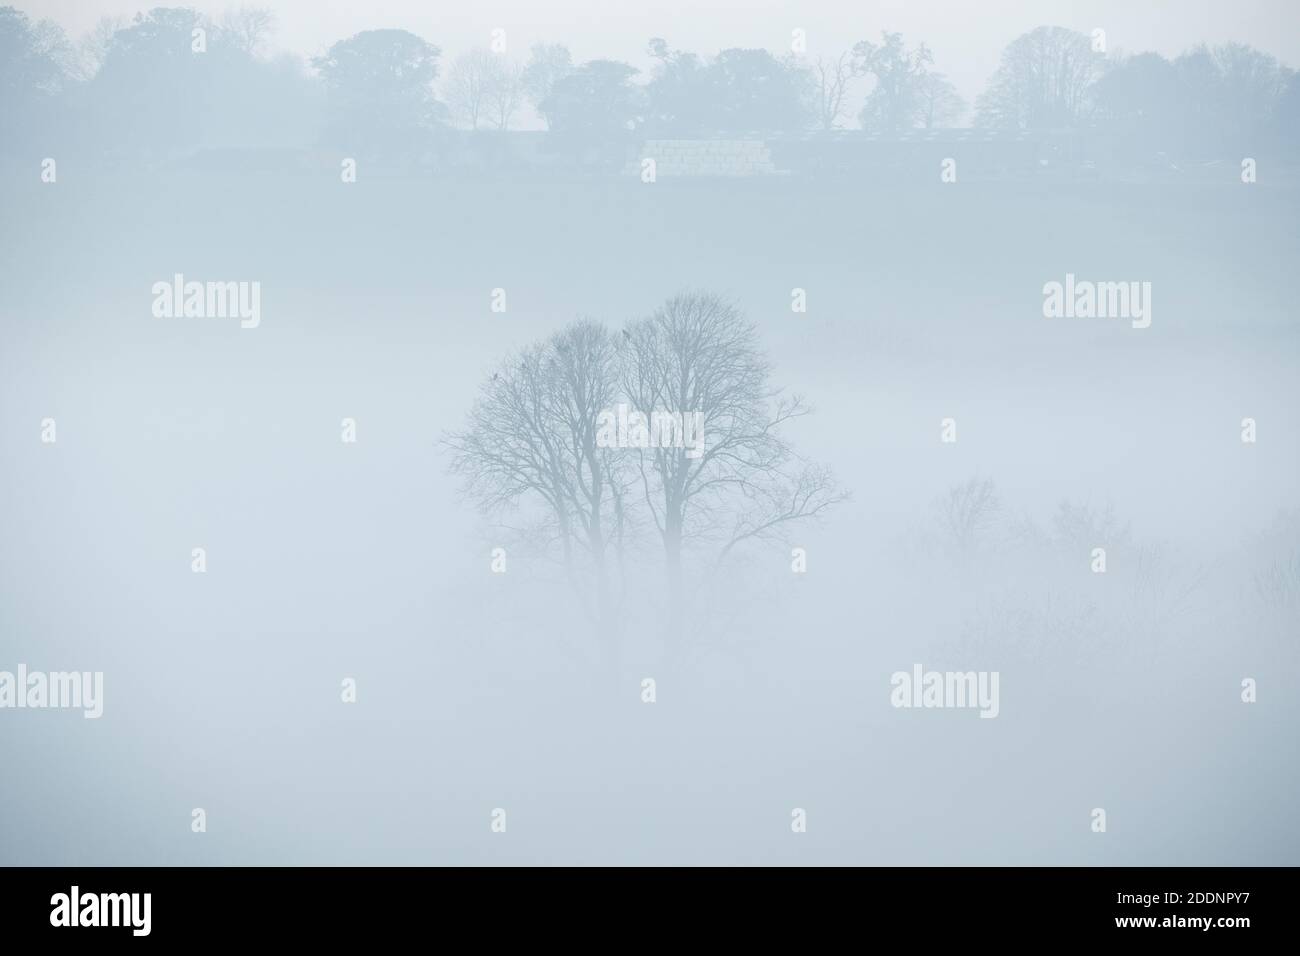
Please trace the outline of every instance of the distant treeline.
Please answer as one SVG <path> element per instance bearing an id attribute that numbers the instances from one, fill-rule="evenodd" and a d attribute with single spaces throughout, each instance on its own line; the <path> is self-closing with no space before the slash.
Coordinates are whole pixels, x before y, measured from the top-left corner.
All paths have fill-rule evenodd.
<path id="1" fill-rule="evenodd" d="M 214 19 L 187 8 L 157 8 L 126 19 L 106 19 L 75 42 L 51 21 L 34 21 L 13 7 L 1 7 L 0 20 L 0 155 L 17 158 L 64 148 L 111 157 L 168 158 L 202 148 L 274 149 L 324 147 L 359 155 L 436 155 L 449 130 L 510 130 L 533 114 L 546 125 L 548 142 L 558 151 L 614 150 L 651 138 L 766 137 L 857 128 L 880 137 L 966 125 L 1003 130 L 1092 132 L 1124 143 L 1134 158 L 1158 153 L 1201 161 L 1280 153 L 1300 147 L 1300 84 L 1296 72 L 1263 52 L 1238 44 L 1197 47 L 1171 60 L 1154 53 L 1104 53 L 1105 40 L 1057 27 L 1041 26 L 1009 44 L 985 90 L 969 105 L 936 67 L 931 50 L 891 32 L 856 44 L 831 57 L 730 48 L 709 56 L 678 50 L 659 37 L 649 41 L 650 71 L 603 58 L 576 64 L 563 43 L 535 44 L 523 61 L 486 49 L 470 51 L 445 64 L 438 45 L 404 30 L 372 30 L 341 40 L 311 60 L 266 54 L 275 19 L 267 11 L 245 8 Z"/>

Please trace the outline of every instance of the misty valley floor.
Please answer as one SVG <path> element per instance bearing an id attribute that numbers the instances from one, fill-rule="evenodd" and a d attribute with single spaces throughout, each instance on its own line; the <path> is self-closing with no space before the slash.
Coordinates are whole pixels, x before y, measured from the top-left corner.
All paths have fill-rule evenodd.
<path id="1" fill-rule="evenodd" d="M 1290 186 L 813 182 L 456 182 L 179 174 L 106 176 L 61 165 L 58 185 L 0 184 L 0 442 L 0 630 L 6 635 L 0 669 L 104 671 L 102 717 L 24 709 L 0 719 L 0 749 L 27 773 L 0 796 L 0 860 L 10 863 L 936 863 L 1294 864 L 1300 856 L 1293 736 L 1300 710 L 1300 606 L 1283 573 L 1300 550 L 1300 345 L 1293 286 L 1300 192 Z M 638 554 L 620 621 L 621 664 L 613 680 L 552 567 L 512 549 L 509 573 L 492 575 L 488 557 L 500 534 L 461 500 L 438 439 L 462 423 L 481 380 L 504 355 L 583 315 L 621 324 L 692 287 L 730 295 L 759 326 L 779 383 L 817 407 L 793 432 L 797 449 L 831 466 L 854 499 L 788 544 L 755 548 L 693 605 L 690 665 L 674 676 L 661 672 L 659 583 L 650 554 Z M 1066 277 L 1151 283 L 1151 324 L 1043 317 L 1043 285 Z M 260 323 L 154 317 L 150 287 L 179 273 L 198 282 L 260 282 Z M 960 709 L 891 707 L 890 674 L 913 670 L 1000 672 L 997 719 Z M 1000 505 L 977 535 L 955 548 L 935 514 L 952 487 L 987 478 Z M 1108 545 L 1109 571 L 1092 575 L 1087 557 L 1100 538 Z M 790 573 L 790 546 L 807 549 L 808 573 Z M 357 704 L 339 703 L 341 677 L 357 679 Z M 339 443 L 340 418 L 356 419 L 357 444 Z M 189 832 L 191 807 L 207 810 L 208 833 Z M 45 417 L 58 420 L 57 446 L 38 441 Z M 490 832 L 492 809 L 509 810 L 508 834 Z M 209 571 L 191 574 L 190 549 L 203 545 Z M 1090 832 L 1094 807 L 1107 808 L 1108 832 Z M 807 833 L 790 832 L 791 809 L 807 810 Z M 1258 679 L 1258 703 L 1239 700 L 1246 677 Z M 657 679 L 656 703 L 640 702 L 643 678 Z M 1257 443 L 1241 443 L 1244 417 L 1258 422 Z M 808 312 L 791 312 L 792 289 L 806 289 Z M 942 419 L 956 420 L 957 442 L 940 442 Z"/>

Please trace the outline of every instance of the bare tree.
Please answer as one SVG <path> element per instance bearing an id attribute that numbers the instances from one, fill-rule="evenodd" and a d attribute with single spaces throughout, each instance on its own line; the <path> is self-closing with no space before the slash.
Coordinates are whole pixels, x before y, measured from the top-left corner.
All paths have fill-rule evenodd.
<path id="1" fill-rule="evenodd" d="M 813 108 L 818 127 L 824 131 L 838 128 L 845 109 L 845 101 L 851 82 L 860 75 L 854 67 L 854 57 L 852 51 L 845 51 L 834 59 L 818 56 L 809 70 L 812 87 Z"/>
<path id="2" fill-rule="evenodd" d="M 967 104 L 943 74 L 931 72 L 922 77 L 919 88 L 920 104 L 920 124 L 925 130 L 952 126 L 966 114 Z"/>
<path id="3" fill-rule="evenodd" d="M 246 6 L 224 12 L 218 22 L 218 27 L 222 36 L 235 48 L 251 57 L 259 55 L 262 51 L 271 34 L 276 19 L 269 9 Z"/>
<path id="4" fill-rule="evenodd" d="M 1104 57 L 1093 49 L 1088 36 L 1064 28 L 1044 26 L 1018 37 L 1003 52 L 1000 65 L 985 91 L 977 100 L 977 120 L 981 125 L 1020 129 L 1067 127 L 1077 124 L 1086 114 L 1092 85 L 1102 72 Z"/>
<path id="5" fill-rule="evenodd" d="M 1271 527 L 1265 532 L 1257 536 L 1252 546 L 1246 572 L 1254 588 L 1254 595 L 1262 609 L 1293 617 L 1300 612 L 1300 511 L 1283 512 L 1276 516 Z"/>
<path id="6" fill-rule="evenodd" d="M 489 109 L 491 91 L 497 82 L 497 75 L 501 67 L 499 56 L 486 49 L 478 49 L 461 55 L 454 62 L 448 75 L 444 96 L 454 119 L 473 130 L 478 130 L 480 121 L 486 119 Z"/>
<path id="7" fill-rule="evenodd" d="M 501 61 L 493 81 L 489 83 L 486 95 L 487 118 L 500 130 L 507 130 L 512 118 L 522 105 L 524 96 L 522 81 L 522 69 L 516 64 L 509 61 Z"/>
<path id="8" fill-rule="evenodd" d="M 685 640 L 686 558 L 707 581 L 742 544 L 781 537 L 796 522 L 816 517 L 845 498 L 828 470 L 797 457 L 782 432 L 783 425 L 810 412 L 799 396 L 786 397 L 768 384 L 769 366 L 758 348 L 755 327 L 733 306 L 712 294 L 680 294 L 615 337 L 595 321 L 583 320 L 506 361 L 484 384 L 464 430 L 443 439 L 452 454 L 452 470 L 464 479 L 463 491 L 486 513 L 500 515 L 531 503 L 559 548 L 568 577 L 582 597 L 611 662 L 618 659 L 616 611 L 623 597 L 624 558 L 634 532 L 653 524 L 666 563 L 669 594 L 666 649 L 670 662 L 679 663 Z M 656 425 L 638 441 L 621 424 L 616 437 L 612 422 L 616 406 L 620 415 L 640 413 L 645 421 L 678 423 L 663 436 Z M 681 430 L 686 417 L 697 413 L 701 431 Z"/>
<path id="9" fill-rule="evenodd" d="M 443 439 L 453 456 L 451 470 L 464 478 L 464 491 L 486 514 L 499 513 L 527 503 L 537 506 L 559 545 L 568 578 L 589 611 L 610 657 L 616 656 L 615 595 L 610 566 L 619 556 L 624 533 L 626 488 L 619 467 L 620 450 L 597 445 L 597 420 L 614 403 L 616 384 L 615 347 L 606 329 L 593 321 L 580 321 L 507 361 L 484 383 L 466 428 Z"/>
<path id="10" fill-rule="evenodd" d="M 684 552 L 689 542 L 709 542 L 717 547 L 714 568 L 742 542 L 778 534 L 793 522 L 813 517 L 845 498 L 828 471 L 800 462 L 781 433 L 782 426 L 810 411 L 798 396 L 784 397 L 769 385 L 769 365 L 757 346 L 756 329 L 733 305 L 709 293 L 684 293 L 671 298 L 650 317 L 633 323 L 625 332 L 621 380 L 624 396 L 642 415 L 660 411 L 702 416 L 703 442 L 698 449 L 666 445 L 632 449 L 640 491 L 664 547 L 669 594 L 668 649 L 671 658 L 680 656 L 685 617 Z"/>
<path id="11" fill-rule="evenodd" d="M 522 104 L 524 95 L 523 74 L 519 67 L 502 56 L 485 49 L 471 51 L 457 58 L 453 63 L 444 93 L 454 119 L 476 131 L 481 123 L 502 130 L 508 129 L 510 121 Z"/>
<path id="12" fill-rule="evenodd" d="M 946 540 L 963 556 L 970 556 L 994 526 L 1002 513 L 1002 506 L 993 481 L 989 479 L 972 478 L 964 483 L 951 486 L 946 493 L 934 502 L 935 518 Z"/>

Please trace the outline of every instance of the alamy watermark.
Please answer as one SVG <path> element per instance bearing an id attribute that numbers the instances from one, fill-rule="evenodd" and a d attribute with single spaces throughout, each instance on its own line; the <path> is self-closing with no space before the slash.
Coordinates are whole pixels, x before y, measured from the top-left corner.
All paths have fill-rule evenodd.
<path id="1" fill-rule="evenodd" d="M 151 931 L 151 893 L 82 893 L 78 885 L 73 885 L 68 893 L 56 893 L 51 898 L 50 925 L 56 927 L 129 927 L 136 937 L 148 936 Z"/>
<path id="2" fill-rule="evenodd" d="M 1150 326 L 1152 318 L 1151 305 L 1151 281 L 1096 282 L 1076 279 L 1074 273 L 1066 273 L 1065 282 L 1050 281 L 1043 286 L 1043 316 L 1049 318 L 1111 318 L 1130 319 L 1133 328 L 1144 329 Z"/>
<path id="3" fill-rule="evenodd" d="M 0 709 L 82 709 L 84 719 L 98 719 L 103 713 L 103 672 L 29 672 L 25 664 L 19 664 L 16 673 L 0 670 Z"/>
<path id="4" fill-rule="evenodd" d="M 177 273 L 170 282 L 163 280 L 154 283 L 151 290 L 153 295 L 152 314 L 158 318 L 239 318 L 241 328 L 254 329 L 260 324 L 260 281 L 186 281 L 183 274 Z"/>
<path id="5" fill-rule="evenodd" d="M 891 676 L 891 704 L 896 708 L 979 709 L 981 718 L 997 718 L 999 711 L 999 671 L 954 672 L 925 671 L 920 663 L 914 664 L 911 672 L 899 671 Z"/>
<path id="6" fill-rule="evenodd" d="M 620 403 L 614 410 L 606 409 L 597 416 L 596 446 L 604 448 L 684 448 L 686 458 L 695 459 L 702 457 L 705 445 L 703 412 L 673 412 L 656 410 L 649 413 L 633 410 L 625 403 Z"/>

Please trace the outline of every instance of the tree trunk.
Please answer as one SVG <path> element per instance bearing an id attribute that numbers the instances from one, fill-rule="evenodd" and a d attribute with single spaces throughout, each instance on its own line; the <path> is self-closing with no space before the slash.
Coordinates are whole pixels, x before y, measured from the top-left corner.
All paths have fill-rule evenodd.
<path id="1" fill-rule="evenodd" d="M 665 651 L 666 663 L 670 671 L 678 671 L 683 664 L 686 647 L 685 622 L 685 592 L 682 562 L 682 540 L 680 519 L 670 515 L 665 526 L 664 538 L 668 594 L 668 612 L 665 624 Z"/>
<path id="2" fill-rule="evenodd" d="M 611 679 L 617 679 L 621 658 L 621 646 L 619 622 L 616 617 L 608 570 L 604 542 L 598 528 L 593 530 L 590 543 L 595 567 L 597 598 L 597 637 L 606 668 Z"/>

